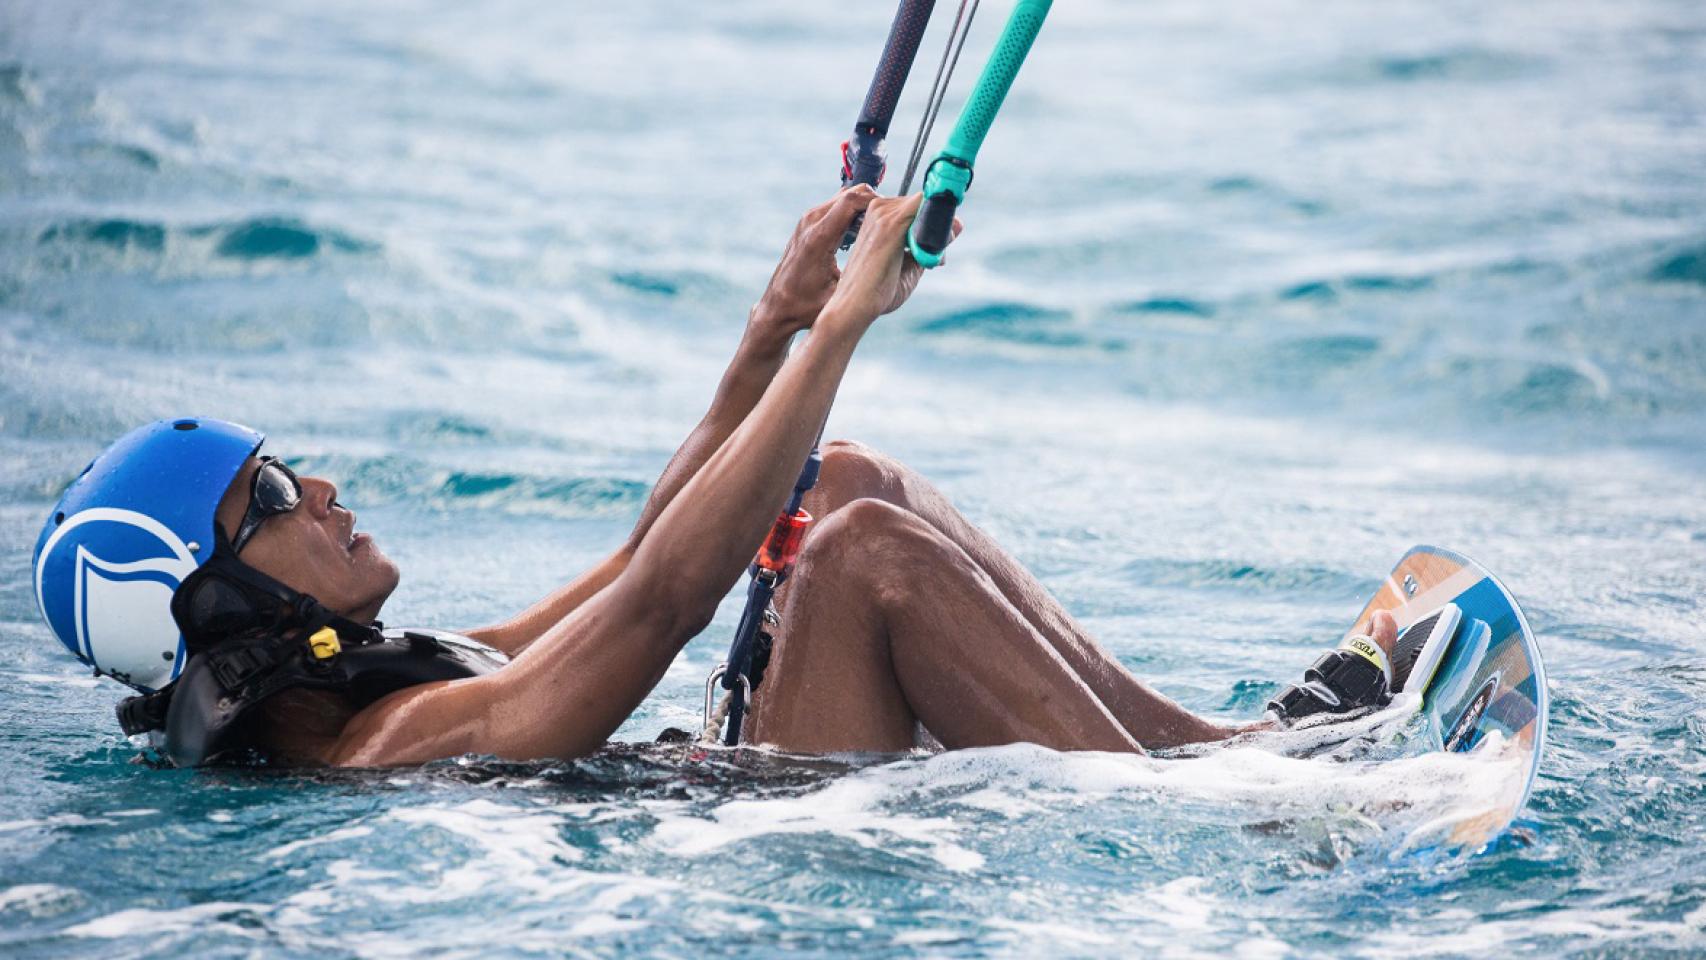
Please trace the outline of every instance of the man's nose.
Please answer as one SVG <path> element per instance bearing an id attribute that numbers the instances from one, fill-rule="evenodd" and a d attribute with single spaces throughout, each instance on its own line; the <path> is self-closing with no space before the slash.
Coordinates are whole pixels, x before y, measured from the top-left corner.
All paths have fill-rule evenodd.
<path id="1" fill-rule="evenodd" d="M 329 516 L 337 499 L 338 489 L 331 481 L 315 477 L 299 478 L 303 488 L 304 501 L 316 516 L 322 517 Z"/>

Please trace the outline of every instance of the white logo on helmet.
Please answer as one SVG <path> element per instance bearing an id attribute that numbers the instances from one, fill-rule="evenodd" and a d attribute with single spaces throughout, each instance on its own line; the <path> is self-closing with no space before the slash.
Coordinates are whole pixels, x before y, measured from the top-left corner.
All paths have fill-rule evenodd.
<path id="1" fill-rule="evenodd" d="M 43 574 L 53 550 L 68 533 L 92 523 L 113 523 L 147 535 L 168 552 L 164 555 L 120 562 L 101 557 L 90 549 L 87 534 L 76 544 L 73 565 L 73 622 L 78 650 L 87 661 L 129 683 L 156 688 L 173 679 L 182 666 L 179 651 L 179 630 L 170 613 L 170 600 L 177 587 L 198 565 L 187 545 L 168 527 L 146 514 L 115 508 L 89 508 L 67 519 L 44 544 L 36 575 L 37 601 L 46 612 Z"/>

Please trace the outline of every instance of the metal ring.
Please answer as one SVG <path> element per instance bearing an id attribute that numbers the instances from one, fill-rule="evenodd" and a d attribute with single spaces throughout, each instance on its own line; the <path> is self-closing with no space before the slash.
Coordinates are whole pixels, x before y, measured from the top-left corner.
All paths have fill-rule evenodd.
<path id="1" fill-rule="evenodd" d="M 707 678 L 703 704 L 702 723 L 702 728 L 710 724 L 713 711 L 713 698 L 717 682 L 723 677 L 727 669 L 727 663 L 718 665 Z"/>
<path id="2" fill-rule="evenodd" d="M 701 729 L 711 724 L 714 709 L 713 704 L 717 683 L 727 674 L 727 664 L 723 663 L 716 668 L 707 677 Z M 752 687 L 745 674 L 738 674 L 737 679 L 741 692 L 743 704 L 750 704 L 752 697 Z"/>

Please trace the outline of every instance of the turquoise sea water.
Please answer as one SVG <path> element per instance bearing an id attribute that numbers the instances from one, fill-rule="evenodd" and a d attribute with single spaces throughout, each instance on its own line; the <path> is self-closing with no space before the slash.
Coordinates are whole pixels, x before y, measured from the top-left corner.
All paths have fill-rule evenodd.
<path id="1" fill-rule="evenodd" d="M 829 427 L 914 462 L 1028 564 L 1135 671 L 1196 710 L 1246 719 L 1342 628 L 1408 545 L 1432 541 L 1480 558 L 1522 599 L 1549 658 L 1553 736 L 1529 809 L 1514 831 L 1480 854 L 1419 851 L 1432 826 L 1461 816 L 1508 782 L 1499 766 L 1473 758 L 1297 760 L 1252 747 L 1181 760 L 1058 754 L 1023 746 L 875 764 L 735 756 L 687 767 L 632 749 L 547 768 L 461 762 L 389 774 L 316 777 L 151 770 L 115 729 L 116 685 L 91 679 L 52 642 L 34 609 L 28 551 L 55 494 L 104 443 L 142 420 L 193 410 L 265 427 L 271 448 L 332 479 L 406 573 L 387 620 L 464 628 L 506 616 L 612 549 L 704 403 L 796 215 L 831 192 L 844 138 L 887 27 L 890 3 L 0 3 L 0 951 L 10 956 L 651 954 L 1236 955 L 1676 954 L 1706 950 L 1706 146 L 1706 15 L 1694 1 L 1059 3 L 988 144 L 951 263 L 861 347 Z M 635 742 L 689 721 L 738 611 L 733 600 L 618 736 Z M 1001 16 L 989 4 L 968 50 L 986 49 Z M 909 129 L 927 77 L 902 102 Z"/>

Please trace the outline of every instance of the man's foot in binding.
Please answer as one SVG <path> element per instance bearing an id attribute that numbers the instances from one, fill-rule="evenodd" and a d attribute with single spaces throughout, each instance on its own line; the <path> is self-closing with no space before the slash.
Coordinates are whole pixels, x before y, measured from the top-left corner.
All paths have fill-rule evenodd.
<path id="1" fill-rule="evenodd" d="M 1289 687 L 1268 703 L 1267 717 L 1288 728 L 1302 719 L 1320 714 L 1347 715 L 1379 708 L 1390 702 L 1392 682 L 1391 656 L 1397 641 L 1397 624 L 1389 612 L 1378 611 L 1364 624 L 1362 632 L 1351 635 L 1337 648 L 1322 655 L 1305 672 L 1303 681 Z"/>

